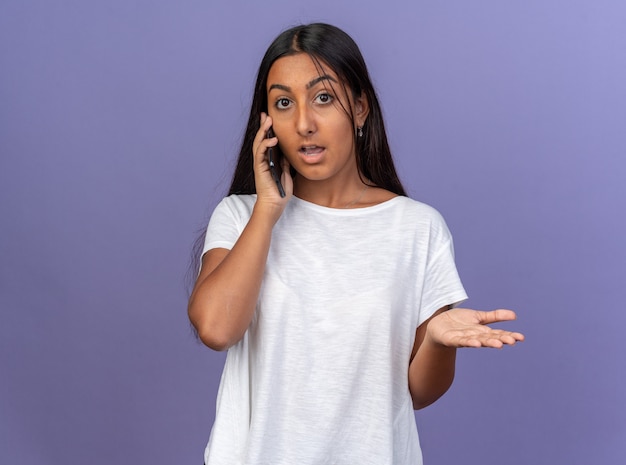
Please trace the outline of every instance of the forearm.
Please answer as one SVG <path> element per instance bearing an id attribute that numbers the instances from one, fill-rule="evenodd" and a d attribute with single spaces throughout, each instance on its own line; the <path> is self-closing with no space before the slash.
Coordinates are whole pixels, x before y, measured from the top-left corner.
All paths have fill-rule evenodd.
<path id="1" fill-rule="evenodd" d="M 264 211 L 260 211 L 256 208 L 236 243 L 219 264 L 205 276 L 200 276 L 189 301 L 189 318 L 196 329 L 201 340 L 208 346 L 216 350 L 225 350 L 240 340 L 247 329 L 254 314 L 258 298 L 270 244 L 272 228 L 276 220 Z"/>
<path id="2" fill-rule="evenodd" d="M 409 386 L 415 409 L 422 408 L 432 403 L 445 393 L 452 383 L 454 377 L 456 348 L 469 347 L 488 347 L 499 348 L 506 344 L 512 345 L 525 339 L 522 333 L 490 328 L 487 324 L 515 319 L 515 314 L 512 310 L 501 309 L 487 312 L 468 309 L 443 307 L 428 320 L 417 328 L 413 356 L 409 366 Z"/>
<path id="3" fill-rule="evenodd" d="M 447 347 L 430 341 L 426 336 L 409 366 L 409 388 L 413 401 L 413 405 L 416 410 L 423 408 L 431 404 L 441 397 L 449 388 L 453 382 L 455 370 L 456 348 Z"/>

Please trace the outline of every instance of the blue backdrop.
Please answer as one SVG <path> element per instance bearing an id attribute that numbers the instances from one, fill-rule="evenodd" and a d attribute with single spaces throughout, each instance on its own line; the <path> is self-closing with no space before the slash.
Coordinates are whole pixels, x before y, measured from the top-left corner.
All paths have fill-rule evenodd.
<path id="1" fill-rule="evenodd" d="M 449 393 L 436 404 L 416 414 L 427 464 L 616 464 L 626 458 L 626 414 L 623 336 L 626 317 L 621 305 L 625 263 L 626 95 L 626 4 L 621 0 L 406 1 L 300 1 L 120 0 L 85 1 L 2 0 L 0 10 L 0 464 L 199 464 L 211 425 L 223 356 L 195 342 L 187 322 L 184 278 L 192 242 L 225 191 L 248 110 L 254 76 L 264 50 L 280 30 L 297 23 L 321 20 L 341 26 L 359 42 L 381 97 L 393 151 L 404 182 L 412 196 L 441 210 L 455 237 L 458 265 L 473 308 L 511 307 L 519 312 L 514 327 L 526 332 L 526 343 L 502 350 L 463 350 L 459 355 L 457 380 Z"/>

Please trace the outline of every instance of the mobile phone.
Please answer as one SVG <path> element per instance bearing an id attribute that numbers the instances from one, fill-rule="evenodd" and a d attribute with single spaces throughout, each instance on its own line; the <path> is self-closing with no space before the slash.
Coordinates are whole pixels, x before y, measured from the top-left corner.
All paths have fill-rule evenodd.
<path id="1" fill-rule="evenodd" d="M 270 172 L 277 186 L 280 196 L 284 198 L 286 194 L 283 187 L 281 183 L 277 165 L 280 166 L 280 162 L 279 157 L 275 156 L 275 152 L 279 150 L 277 147 L 268 147 L 267 153 Z M 267 138 L 271 138 L 274 137 L 274 133 L 271 127 L 267 132 Z"/>

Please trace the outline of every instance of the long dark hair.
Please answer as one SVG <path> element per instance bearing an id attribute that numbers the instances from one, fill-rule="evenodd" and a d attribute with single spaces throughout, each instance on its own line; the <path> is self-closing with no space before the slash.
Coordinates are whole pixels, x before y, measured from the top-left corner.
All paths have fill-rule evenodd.
<path id="1" fill-rule="evenodd" d="M 369 106 L 369 114 L 362 129 L 363 137 L 354 136 L 359 174 L 363 180 L 388 190 L 398 195 L 406 196 L 406 192 L 399 179 L 394 165 L 387 139 L 381 108 L 364 60 L 358 46 L 348 34 L 334 26 L 321 23 L 315 23 L 293 27 L 281 33 L 268 48 L 262 60 L 258 71 L 251 108 L 236 166 L 228 194 L 256 194 L 252 159 L 253 151 L 252 144 L 260 125 L 260 113 L 268 111 L 267 88 L 267 79 L 271 67 L 277 59 L 298 53 L 307 53 L 318 66 L 326 65 L 336 73 L 342 86 L 350 89 L 354 98 L 365 95 Z M 191 289 L 196 278 L 200 263 L 205 234 L 201 233 L 193 245 L 191 265 L 187 277 Z M 345 109 L 354 126 L 354 119 L 350 109 Z"/>
<path id="2" fill-rule="evenodd" d="M 398 195 L 407 195 L 397 175 L 388 143 L 381 109 L 364 60 L 357 45 L 348 34 L 334 26 L 321 23 L 314 23 L 294 27 L 281 33 L 268 48 L 259 67 L 248 121 L 230 188 L 228 194 L 256 194 L 252 165 L 253 141 L 260 126 L 260 112 L 268 112 L 267 87 L 267 80 L 270 69 L 274 62 L 280 58 L 298 53 L 306 53 L 318 64 L 323 63 L 335 72 L 343 86 L 349 88 L 355 98 L 364 94 L 369 104 L 369 114 L 362 129 L 363 137 L 355 137 L 357 164 L 360 176 L 377 186 L 388 190 Z M 347 112 L 350 119 L 354 122 L 351 112 Z"/>

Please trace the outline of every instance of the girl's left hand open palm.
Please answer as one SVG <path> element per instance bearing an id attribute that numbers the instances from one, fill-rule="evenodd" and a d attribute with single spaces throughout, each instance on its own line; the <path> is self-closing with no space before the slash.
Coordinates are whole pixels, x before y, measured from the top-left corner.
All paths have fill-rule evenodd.
<path id="1" fill-rule="evenodd" d="M 501 309 L 490 311 L 482 311 L 460 308 L 455 308 L 436 315 L 428 324 L 426 337 L 433 342 L 444 346 L 457 348 L 468 347 L 485 347 L 500 348 L 505 344 L 512 345 L 519 341 L 523 341 L 525 336 L 521 333 L 491 328 L 485 325 L 498 322 L 514 320 L 516 316 L 512 310 Z"/>

